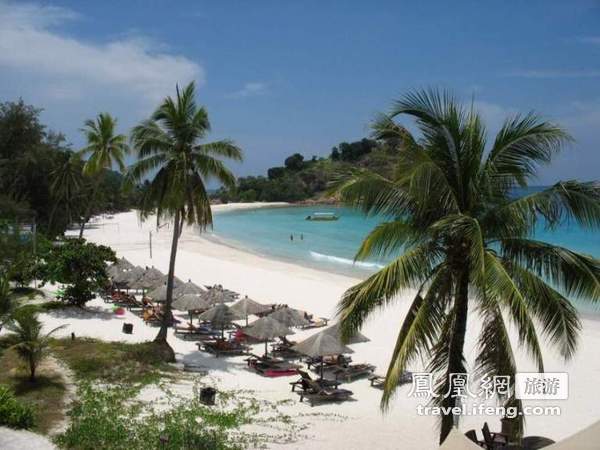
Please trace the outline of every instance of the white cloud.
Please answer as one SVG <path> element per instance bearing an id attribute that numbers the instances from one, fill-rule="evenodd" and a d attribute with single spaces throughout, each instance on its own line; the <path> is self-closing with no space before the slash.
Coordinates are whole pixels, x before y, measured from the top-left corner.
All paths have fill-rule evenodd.
<path id="1" fill-rule="evenodd" d="M 505 76 L 522 78 L 543 79 L 581 78 L 596 78 L 600 77 L 600 69 L 581 69 L 577 70 L 547 69 L 543 69 L 539 70 L 535 69 L 530 70 L 516 70 L 506 73 Z"/>
<path id="2" fill-rule="evenodd" d="M 240 90 L 227 94 L 227 98 L 240 98 L 254 96 L 264 95 L 268 90 L 268 84 L 261 82 L 249 82 L 244 84 L 244 85 Z"/>
<path id="3" fill-rule="evenodd" d="M 203 81 L 205 75 L 201 66 L 185 57 L 154 50 L 158 47 L 148 39 L 127 36 L 103 43 L 83 41 L 59 32 L 57 28 L 69 20 L 79 19 L 78 13 L 63 8 L 26 4 L 9 3 L 0 1 L 0 67 L 3 72 L 11 71 L 13 75 L 21 73 L 34 78 L 39 95 L 47 94 L 50 99 L 74 99 L 100 91 L 110 91 L 111 95 L 120 94 L 130 98 L 137 96 L 136 104 L 154 102 L 172 92 L 176 83 L 186 83 L 192 80 Z"/>

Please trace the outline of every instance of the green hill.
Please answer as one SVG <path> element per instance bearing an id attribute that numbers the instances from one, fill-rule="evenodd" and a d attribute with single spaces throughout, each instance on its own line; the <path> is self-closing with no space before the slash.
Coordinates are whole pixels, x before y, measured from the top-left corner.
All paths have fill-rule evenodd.
<path id="1" fill-rule="evenodd" d="M 283 166 L 269 168 L 266 176 L 248 176 L 239 178 L 235 189 L 219 189 L 211 197 L 224 203 L 231 202 L 246 202 L 259 201 L 272 202 L 276 201 L 299 202 L 308 200 L 323 201 L 334 200 L 326 195 L 328 187 L 340 174 L 354 168 L 367 168 L 383 175 L 390 176 L 396 161 L 395 151 L 383 143 L 365 138 L 361 140 L 349 143 L 343 142 L 333 148 L 329 156 L 319 158 L 315 156 L 308 160 L 303 155 L 296 153 L 285 159 Z"/>

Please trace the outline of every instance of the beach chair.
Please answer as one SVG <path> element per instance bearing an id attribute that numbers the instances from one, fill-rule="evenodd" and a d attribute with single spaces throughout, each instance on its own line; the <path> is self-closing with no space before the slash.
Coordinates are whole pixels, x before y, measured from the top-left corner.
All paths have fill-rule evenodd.
<path id="1" fill-rule="evenodd" d="M 497 432 L 491 432 L 487 423 L 488 422 L 484 422 L 482 432 L 484 439 L 485 445 L 489 450 L 500 449 L 508 445 L 508 436 L 505 434 Z"/>
<path id="2" fill-rule="evenodd" d="M 328 325 L 328 319 L 326 318 L 322 318 L 322 317 L 315 320 L 316 319 L 309 319 L 307 324 L 300 327 L 300 328 L 305 330 L 308 329 L 318 328 L 325 327 Z"/>
<path id="3" fill-rule="evenodd" d="M 350 382 L 358 378 L 370 375 L 374 372 L 375 366 L 368 364 L 352 364 L 347 366 L 339 367 L 333 369 L 333 373 L 336 380 L 342 379 L 346 381 L 346 382 Z"/>
<path id="4" fill-rule="evenodd" d="M 304 398 L 308 400 L 312 407 L 315 403 L 332 402 L 349 400 L 353 394 L 351 390 L 337 388 L 337 389 L 322 387 L 314 380 L 308 380 L 303 378 L 301 385 L 302 389 L 296 392 L 300 397 L 300 402 L 303 402 Z"/>
<path id="5" fill-rule="evenodd" d="M 300 366 L 293 364 L 291 364 L 285 361 L 262 356 L 251 355 L 250 358 L 246 359 L 249 368 L 254 371 L 266 377 L 275 377 L 296 375 Z"/>
<path id="6" fill-rule="evenodd" d="M 246 354 L 248 347 L 244 345 L 234 342 L 218 339 L 220 340 L 206 342 L 197 344 L 199 349 L 209 353 L 214 354 L 217 358 L 221 356 L 234 356 Z"/>
<path id="7" fill-rule="evenodd" d="M 367 378 L 370 382 L 371 386 L 379 389 L 383 389 L 385 382 L 385 376 L 377 374 L 372 375 Z M 398 386 L 413 382 L 412 381 L 412 372 L 406 371 L 401 376 L 398 381 Z"/>
<path id="8" fill-rule="evenodd" d="M 297 373 L 302 377 L 298 380 L 290 383 L 292 392 L 295 392 L 296 387 L 303 386 L 303 381 L 311 382 L 315 382 L 319 384 L 322 388 L 337 389 L 341 383 L 341 382 L 334 380 L 323 379 L 313 380 L 307 372 L 301 370 L 297 370 Z"/>
<path id="9" fill-rule="evenodd" d="M 308 358 L 305 361 L 308 368 L 314 371 L 321 371 L 321 363 L 323 363 L 323 370 L 332 370 L 337 368 L 346 366 L 352 362 L 352 358 L 350 356 L 342 355 L 338 355 L 336 356 L 331 356 Z"/>
<path id="10" fill-rule="evenodd" d="M 180 325 L 175 327 L 175 336 L 185 340 L 216 340 L 221 334 L 219 330 L 214 330 L 209 326 L 205 325 L 195 326 L 191 324 L 187 323 L 184 325 Z"/>

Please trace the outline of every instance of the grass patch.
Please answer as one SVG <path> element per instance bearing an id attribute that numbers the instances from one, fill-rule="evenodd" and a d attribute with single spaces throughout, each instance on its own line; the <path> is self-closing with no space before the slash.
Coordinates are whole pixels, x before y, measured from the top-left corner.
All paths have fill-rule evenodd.
<path id="1" fill-rule="evenodd" d="M 27 373 L 18 357 L 14 351 L 6 348 L 9 340 L 4 338 L 0 344 L 4 349 L 0 357 L 0 383 L 9 387 L 13 390 L 17 399 L 32 406 L 35 412 L 35 418 L 33 430 L 45 434 L 56 424 L 64 419 L 64 396 L 66 390 L 60 374 L 48 371 L 42 366 L 35 382 L 31 382 Z"/>
<path id="2" fill-rule="evenodd" d="M 133 344 L 114 342 L 106 342 L 89 338 L 78 338 L 74 340 L 66 339 L 56 339 L 52 341 L 51 348 L 56 356 L 67 363 L 79 380 L 101 381 L 109 383 L 133 383 L 148 384 L 156 382 L 165 376 L 165 372 L 174 372 L 174 368 L 160 360 L 157 355 L 152 343 L 145 343 Z"/>

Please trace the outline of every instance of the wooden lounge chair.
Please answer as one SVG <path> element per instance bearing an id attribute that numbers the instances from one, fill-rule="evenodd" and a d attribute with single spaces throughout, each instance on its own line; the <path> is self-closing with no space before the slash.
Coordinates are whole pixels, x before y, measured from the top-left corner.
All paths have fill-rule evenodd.
<path id="1" fill-rule="evenodd" d="M 485 422 L 482 429 L 482 433 L 484 438 L 485 445 L 489 450 L 500 449 L 508 445 L 508 436 L 505 434 L 497 432 L 491 432 L 487 423 Z"/>
<path id="2" fill-rule="evenodd" d="M 323 363 L 324 370 L 335 369 L 341 367 L 346 366 L 351 363 L 352 359 L 350 356 L 342 355 L 335 356 L 329 356 L 321 357 L 307 358 L 305 361 L 309 369 L 316 371 L 321 371 L 321 363 Z"/>
<path id="3" fill-rule="evenodd" d="M 385 382 L 385 376 L 377 374 L 374 374 L 368 377 L 369 382 L 370 380 L 371 386 L 379 389 L 383 389 Z M 400 386 L 412 382 L 412 372 L 406 371 L 401 376 L 398 381 L 398 386 Z"/>
<path id="4" fill-rule="evenodd" d="M 249 368 L 264 376 L 271 377 L 275 377 L 296 375 L 300 366 L 281 360 L 262 356 L 251 355 L 251 357 L 246 359 Z"/>
<path id="5" fill-rule="evenodd" d="M 321 387 L 315 380 L 307 380 L 303 378 L 301 385 L 302 389 L 300 391 L 296 391 L 300 398 L 301 403 L 306 397 L 312 407 L 316 403 L 339 401 L 344 401 L 350 399 L 353 394 L 352 391 L 345 389 L 336 389 Z"/>
<path id="6" fill-rule="evenodd" d="M 352 364 L 347 366 L 338 367 L 333 370 L 334 375 L 336 380 L 342 379 L 348 382 L 361 377 L 367 376 L 373 373 L 375 369 L 375 366 L 368 364 Z"/>
<path id="7" fill-rule="evenodd" d="M 313 319 L 309 319 L 307 324 L 300 327 L 300 328 L 305 330 L 308 329 L 324 327 L 328 325 L 328 318 L 324 318 L 320 317 L 322 318 Z"/>
<path id="8" fill-rule="evenodd" d="M 216 340 L 221 334 L 219 330 L 215 330 L 210 327 L 205 325 L 195 326 L 191 324 L 187 323 L 185 325 L 175 326 L 175 335 L 185 340 Z"/>
<path id="9" fill-rule="evenodd" d="M 231 356 L 242 355 L 246 353 L 248 349 L 248 347 L 238 343 L 219 339 L 220 340 L 206 342 L 197 344 L 200 349 L 209 353 L 213 353 L 216 357 L 225 356 Z"/>
<path id="10" fill-rule="evenodd" d="M 302 377 L 298 380 L 290 383 L 292 392 L 299 386 L 303 386 L 303 381 L 313 382 L 313 381 L 319 384 L 322 388 L 337 389 L 341 383 L 341 382 L 334 380 L 322 379 L 313 380 L 307 372 L 301 370 L 297 370 L 297 373 Z"/>

